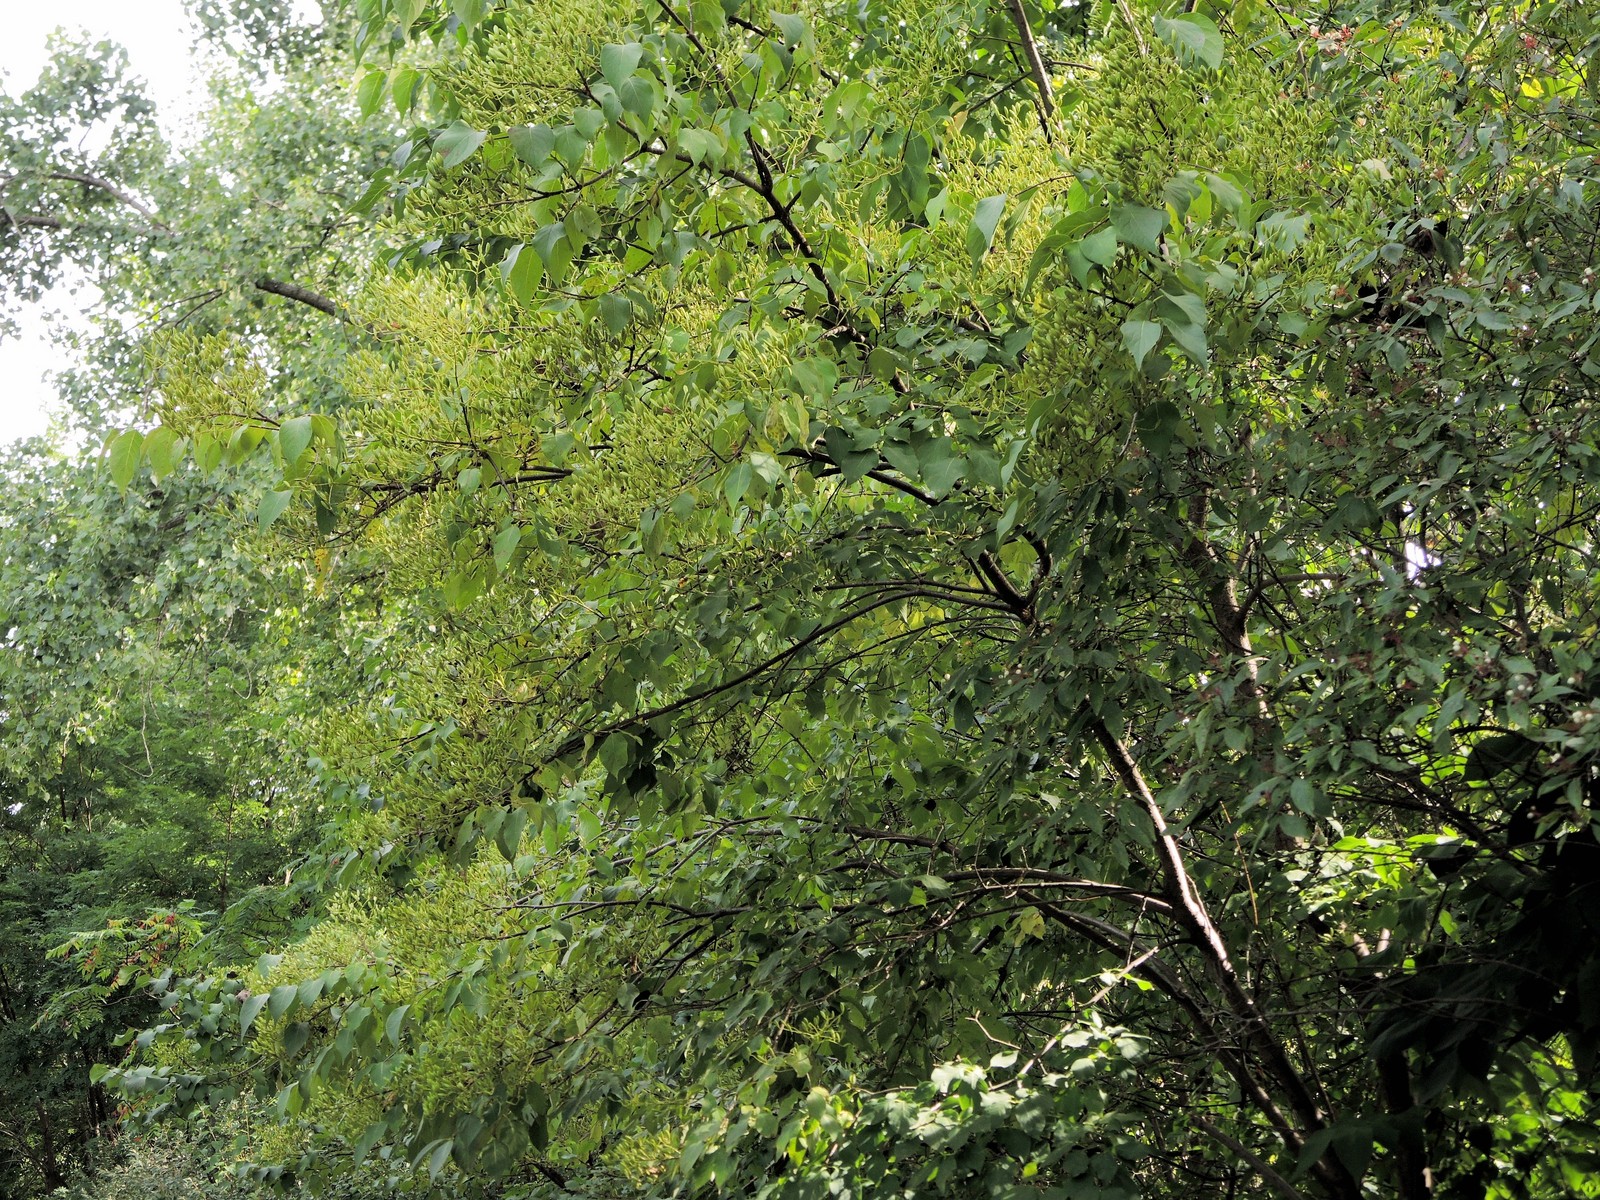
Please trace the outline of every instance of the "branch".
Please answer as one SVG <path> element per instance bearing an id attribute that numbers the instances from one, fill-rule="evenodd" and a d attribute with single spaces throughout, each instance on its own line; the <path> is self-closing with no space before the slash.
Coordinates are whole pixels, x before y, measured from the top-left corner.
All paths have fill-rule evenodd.
<path id="1" fill-rule="evenodd" d="M 685 709 L 746 684 L 804 652 L 809 647 L 824 640 L 846 626 L 878 609 L 911 598 L 906 591 L 897 591 L 877 598 L 801 637 L 784 649 L 726 680 L 600 728 L 573 734 L 546 756 L 541 765 L 548 765 L 580 750 L 588 739 L 598 740 L 613 733 L 635 728 L 656 719 Z"/>
<path id="2" fill-rule="evenodd" d="M 571 1191 L 572 1189 L 565 1174 L 552 1165 L 541 1159 L 535 1159 L 533 1163 L 534 1169 L 547 1180 L 564 1191 Z"/>
<path id="3" fill-rule="evenodd" d="M 300 285 L 264 277 L 257 280 L 254 286 L 257 290 L 276 295 L 307 305 L 337 319 L 345 319 L 336 303 L 329 298 Z"/>
<path id="4" fill-rule="evenodd" d="M 0 217 L 9 225 L 20 228 L 38 228 L 59 229 L 63 228 L 63 224 L 58 218 L 47 216 L 28 214 L 14 214 L 0 207 Z"/>
<path id="5" fill-rule="evenodd" d="M 50 172 L 44 178 L 59 181 L 74 182 L 103 191 L 144 217 L 159 231 L 170 234 L 173 230 L 149 208 L 135 197 L 104 178 L 83 172 L 59 170 Z"/>
<path id="6" fill-rule="evenodd" d="M 1050 138 L 1049 121 L 1053 118 L 1055 111 L 1052 89 L 1048 73 L 1032 31 L 1024 6 L 1024 0 L 1008 0 L 1008 7 L 1021 42 L 1024 55 L 1037 90 L 1042 118 L 1041 123 L 1047 142 Z"/>
<path id="7" fill-rule="evenodd" d="M 1197 575 L 1211 574 L 1209 582 L 1203 583 L 1213 625 L 1221 637 L 1226 653 L 1241 663 L 1246 673 L 1242 690 L 1255 707 L 1253 722 L 1258 732 L 1270 725 L 1271 715 L 1259 676 L 1259 663 L 1251 642 L 1248 627 L 1250 600 L 1240 602 L 1234 568 L 1228 559 L 1205 535 L 1210 512 L 1208 491 L 1201 489 L 1192 529 L 1180 552 L 1184 560 L 1196 570 Z"/>
<path id="8" fill-rule="evenodd" d="M 984 549 L 972 563 L 982 576 L 989 581 L 993 594 L 999 598 L 1004 608 L 1027 624 L 1034 622 L 1033 599 L 1043 575 L 1043 570 L 1026 596 L 1016 587 L 991 551 Z M 931 507 L 937 507 L 943 502 L 941 498 L 882 466 L 869 469 L 865 476 L 910 496 Z M 782 456 L 798 458 L 808 462 L 830 464 L 834 471 L 842 474 L 842 468 L 828 455 L 813 448 L 799 447 L 782 452 Z M 1048 553 L 1036 539 L 1027 538 L 1039 555 L 1041 568 L 1048 568 Z"/>
<path id="9" fill-rule="evenodd" d="M 1265 1061 L 1268 1072 L 1283 1088 L 1304 1129 L 1311 1133 L 1326 1127 L 1327 1118 L 1240 978 L 1222 935 L 1209 913 L 1190 876 L 1180 848 L 1161 807 L 1130 750 L 1097 715 L 1088 724 L 1125 788 L 1144 810 L 1156 836 L 1162 862 L 1163 886 L 1174 905 L 1174 915 L 1189 931 L 1196 946 L 1202 952 L 1231 1009 L 1247 1030 L 1247 1045 L 1253 1045 Z M 1314 1168 L 1334 1195 L 1358 1197 L 1361 1189 L 1344 1166 L 1329 1153 L 1320 1158 Z M 1284 1137 L 1291 1152 L 1298 1152 L 1298 1138 Z"/>
<path id="10" fill-rule="evenodd" d="M 1306 1200 L 1305 1196 L 1286 1179 L 1240 1142 L 1224 1132 L 1197 1114 L 1191 1114 L 1190 1120 L 1203 1132 L 1241 1157 L 1264 1181 L 1288 1200 Z"/>
<path id="11" fill-rule="evenodd" d="M 1153 985 L 1178 1005 L 1194 1023 L 1197 1030 L 1215 1046 L 1218 1060 L 1267 1119 L 1292 1153 L 1298 1154 L 1303 1143 L 1279 1106 L 1241 1056 L 1231 1048 L 1196 996 L 1191 993 L 1153 949 L 1133 955 L 1139 949 L 1135 936 L 1110 923 L 1082 913 L 1066 910 L 1042 897 L 1030 896 L 1036 908 L 1045 916 L 1077 932 L 1105 950 L 1129 956 L 1127 972 Z"/>

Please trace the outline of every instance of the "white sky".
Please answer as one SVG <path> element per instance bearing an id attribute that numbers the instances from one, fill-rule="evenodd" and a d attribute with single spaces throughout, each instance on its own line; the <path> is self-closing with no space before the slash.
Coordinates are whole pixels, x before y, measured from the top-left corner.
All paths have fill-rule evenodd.
<path id="1" fill-rule="evenodd" d="M 59 26 L 119 42 L 128 52 L 133 71 L 150 82 L 150 92 L 167 122 L 183 112 L 194 74 L 193 52 L 195 43 L 180 0 L 70 0 L 63 4 L 44 0 L 7 0 L 0 15 L 0 64 L 5 90 L 13 95 L 34 83 L 44 62 L 47 36 Z M 57 364 L 58 351 L 45 340 L 43 322 L 34 314 L 25 314 L 22 339 L 0 341 L 0 443 L 44 432 L 56 394 L 42 376 Z M 89 295 L 70 296 L 60 288 L 45 305 L 74 313 Z"/>

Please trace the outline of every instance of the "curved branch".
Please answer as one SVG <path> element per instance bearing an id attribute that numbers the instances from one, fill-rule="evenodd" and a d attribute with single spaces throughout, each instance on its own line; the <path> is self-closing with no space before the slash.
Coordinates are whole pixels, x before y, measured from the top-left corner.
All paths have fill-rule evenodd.
<path id="1" fill-rule="evenodd" d="M 108 180 L 85 172 L 58 170 L 49 172 L 44 178 L 57 181 L 75 182 L 104 192 L 141 215 L 157 229 L 170 234 L 172 230 L 155 212 L 135 197 Z"/>

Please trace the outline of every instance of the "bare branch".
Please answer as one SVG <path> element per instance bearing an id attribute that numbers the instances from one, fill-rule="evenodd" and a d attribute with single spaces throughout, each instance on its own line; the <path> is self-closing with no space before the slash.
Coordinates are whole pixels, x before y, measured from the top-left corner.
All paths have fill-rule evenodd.
<path id="1" fill-rule="evenodd" d="M 1297 1189 L 1285 1178 L 1239 1141 L 1224 1132 L 1198 1114 L 1191 1114 L 1190 1119 L 1202 1132 L 1240 1156 L 1270 1186 L 1287 1200 L 1306 1200 L 1305 1195 Z"/>
<path id="2" fill-rule="evenodd" d="M 344 319 L 338 305 L 329 298 L 300 285 L 264 277 L 257 280 L 254 285 L 256 289 L 304 304 L 335 318 Z"/>
<path id="3" fill-rule="evenodd" d="M 1046 139 L 1050 139 L 1049 123 L 1055 112 L 1055 107 L 1052 88 L 1047 69 L 1031 29 L 1023 0 L 1008 0 L 1008 7 L 1021 42 L 1023 52 L 1038 93 L 1043 129 Z"/>
<path id="4" fill-rule="evenodd" d="M 0 207 L 0 218 L 7 224 L 20 228 L 36 228 L 59 229 L 63 228 L 63 224 L 58 218 L 47 216 L 31 214 L 14 214 Z"/>

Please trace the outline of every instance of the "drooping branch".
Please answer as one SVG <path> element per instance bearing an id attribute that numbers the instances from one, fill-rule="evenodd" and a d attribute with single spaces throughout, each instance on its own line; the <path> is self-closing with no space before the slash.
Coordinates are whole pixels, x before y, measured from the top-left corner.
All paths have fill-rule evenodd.
<path id="1" fill-rule="evenodd" d="M 1237 1139 L 1229 1135 L 1198 1114 L 1191 1114 L 1189 1120 L 1208 1136 L 1241 1157 L 1270 1187 L 1287 1200 L 1306 1200 L 1305 1195 L 1262 1159 Z"/>
<path id="2" fill-rule="evenodd" d="M 165 233 L 171 233 L 172 229 L 149 207 L 132 195 L 105 178 L 83 172 L 64 170 L 48 172 L 46 178 L 57 181 L 75 182 L 104 192 L 141 215 L 157 229 Z"/>

